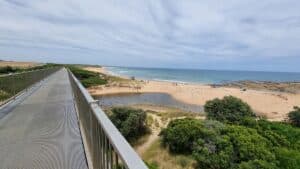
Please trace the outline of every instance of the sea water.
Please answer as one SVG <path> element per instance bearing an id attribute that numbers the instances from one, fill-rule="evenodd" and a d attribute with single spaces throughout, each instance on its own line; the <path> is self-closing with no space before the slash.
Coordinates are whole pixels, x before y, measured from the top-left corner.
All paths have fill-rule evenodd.
<path id="1" fill-rule="evenodd" d="M 219 84 L 231 82 L 236 81 L 248 80 L 255 81 L 260 81 L 283 82 L 300 82 L 300 73 L 284 72 L 275 72 L 253 71 L 241 71 L 219 70 L 208 70 L 186 69 L 177 69 L 155 68 L 140 68 L 118 67 L 104 67 L 113 74 L 118 75 L 129 77 L 134 77 L 138 79 L 151 80 L 165 81 L 178 82 L 197 83 L 210 84 Z"/>

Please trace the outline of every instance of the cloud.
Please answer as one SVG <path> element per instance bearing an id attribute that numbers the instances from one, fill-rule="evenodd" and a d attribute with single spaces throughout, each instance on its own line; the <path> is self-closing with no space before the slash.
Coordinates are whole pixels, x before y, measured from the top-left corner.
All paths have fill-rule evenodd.
<path id="1" fill-rule="evenodd" d="M 246 0 L 242 1 L 234 0 L 221 1 L 213 0 L 192 0 L 186 1 L 164 0 L 156 1 L 146 0 L 116 1 L 102 0 L 53 0 L 49 1 L 37 0 L 1 0 L 0 5 L 0 59 L 11 59 L 77 63 L 86 63 L 131 66 L 172 67 L 226 69 L 274 70 L 287 71 L 300 71 L 300 67 L 292 67 L 288 65 L 296 62 L 300 63 L 300 11 L 300 0 L 266 0 L 262 1 L 254 0 Z"/>

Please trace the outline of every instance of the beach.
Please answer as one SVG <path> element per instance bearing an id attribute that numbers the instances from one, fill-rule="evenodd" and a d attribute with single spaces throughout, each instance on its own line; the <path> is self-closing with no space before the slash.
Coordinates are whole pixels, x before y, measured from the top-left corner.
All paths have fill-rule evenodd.
<path id="1" fill-rule="evenodd" d="M 99 86 L 93 87 L 88 89 L 91 94 L 94 95 L 117 94 L 122 93 L 165 93 L 169 94 L 178 100 L 189 104 L 204 105 L 206 101 L 211 100 L 215 98 L 220 98 L 231 95 L 237 97 L 241 99 L 250 105 L 257 115 L 263 116 L 272 121 L 281 121 L 286 118 L 288 113 L 292 110 L 294 106 L 300 106 L 300 93 L 293 93 L 273 91 L 248 89 L 246 90 L 237 87 L 233 87 L 221 86 L 215 87 L 210 85 L 202 84 L 180 83 L 160 81 L 149 80 L 145 81 L 137 80 L 127 80 L 127 81 L 104 86 Z M 93 71 L 109 75 L 111 75 L 105 68 L 91 67 L 85 67 L 86 70 Z M 128 77 L 120 77 L 125 79 Z"/>

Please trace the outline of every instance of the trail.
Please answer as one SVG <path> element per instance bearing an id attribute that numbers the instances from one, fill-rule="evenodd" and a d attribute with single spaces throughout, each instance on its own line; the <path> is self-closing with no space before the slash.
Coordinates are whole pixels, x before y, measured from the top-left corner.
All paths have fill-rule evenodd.
<path id="1" fill-rule="evenodd" d="M 159 139 L 159 136 L 158 136 L 161 130 L 161 128 L 165 126 L 166 125 L 162 122 L 161 117 L 160 117 L 157 115 L 149 113 L 148 115 L 152 117 L 153 119 L 153 123 L 150 128 L 151 128 L 151 132 L 152 131 L 149 137 L 146 142 L 141 145 L 140 145 L 136 147 L 135 148 L 136 152 L 141 156 L 152 144 L 153 143 L 158 139 Z M 159 125 L 157 126 L 155 126 L 155 121 L 157 121 Z"/>

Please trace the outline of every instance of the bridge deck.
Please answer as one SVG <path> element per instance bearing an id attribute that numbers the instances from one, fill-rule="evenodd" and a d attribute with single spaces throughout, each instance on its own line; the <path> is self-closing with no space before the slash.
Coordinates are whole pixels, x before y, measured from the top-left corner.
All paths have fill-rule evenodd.
<path id="1" fill-rule="evenodd" d="M 72 91 L 67 72 L 64 68 L 53 75 L 36 91 L 0 120 L 0 168 L 3 169 L 88 169 L 83 147 L 73 100 L 72 97 Z"/>

